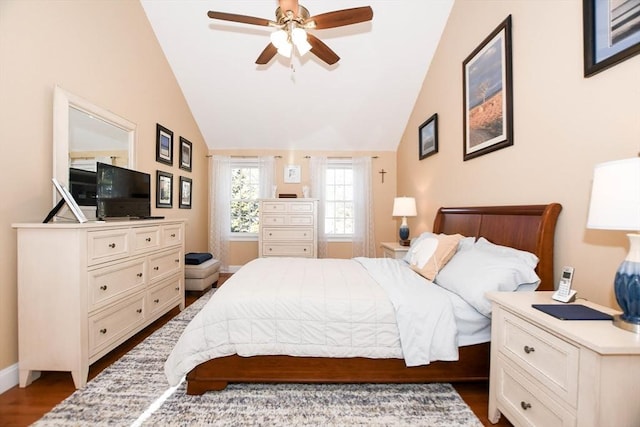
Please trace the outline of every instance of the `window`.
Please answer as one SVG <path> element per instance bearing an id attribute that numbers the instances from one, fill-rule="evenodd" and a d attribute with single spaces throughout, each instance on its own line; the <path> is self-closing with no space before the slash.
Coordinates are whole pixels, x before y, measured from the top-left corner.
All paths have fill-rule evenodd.
<path id="1" fill-rule="evenodd" d="M 353 235 L 354 231 L 354 210 L 353 187 L 353 174 L 352 163 L 349 161 L 330 161 L 327 166 L 326 175 L 325 227 L 325 233 L 330 236 L 337 237 L 349 237 Z"/>
<path id="2" fill-rule="evenodd" d="M 235 160 L 231 166 L 231 188 L 230 217 L 231 233 L 249 233 L 258 234 L 259 225 L 258 202 L 260 187 L 260 171 L 258 165 L 255 161 L 249 161 Z"/>

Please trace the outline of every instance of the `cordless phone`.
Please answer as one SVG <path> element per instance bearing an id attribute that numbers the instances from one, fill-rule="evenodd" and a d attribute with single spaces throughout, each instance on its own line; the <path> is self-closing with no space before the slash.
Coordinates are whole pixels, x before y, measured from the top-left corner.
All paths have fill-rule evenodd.
<path id="1" fill-rule="evenodd" d="M 562 270 L 561 278 L 556 292 L 552 296 L 553 299 L 562 302 L 567 303 L 571 302 L 575 300 L 576 291 L 571 289 L 572 281 L 573 280 L 574 268 L 569 266 L 565 266 Z"/>

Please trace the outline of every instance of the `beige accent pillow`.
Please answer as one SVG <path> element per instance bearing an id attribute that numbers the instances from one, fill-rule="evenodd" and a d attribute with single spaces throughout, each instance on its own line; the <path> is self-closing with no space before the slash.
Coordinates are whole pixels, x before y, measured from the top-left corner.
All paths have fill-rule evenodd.
<path id="1" fill-rule="evenodd" d="M 450 235 L 441 234 L 439 235 L 434 235 L 424 239 L 419 242 L 409 263 L 412 269 L 427 279 L 432 281 L 438 273 L 447 263 L 457 251 L 459 241 L 464 237 L 460 234 Z"/>

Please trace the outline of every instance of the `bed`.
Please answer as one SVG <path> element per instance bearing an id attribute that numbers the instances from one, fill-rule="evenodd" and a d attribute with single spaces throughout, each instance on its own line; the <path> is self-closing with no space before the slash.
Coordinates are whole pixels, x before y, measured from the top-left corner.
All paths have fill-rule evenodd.
<path id="1" fill-rule="evenodd" d="M 408 367 L 404 359 L 395 357 L 385 358 L 355 357 L 324 357 L 277 355 L 255 355 L 245 357 L 233 354 L 204 361 L 187 372 L 187 394 L 201 394 L 207 391 L 224 389 L 229 382 L 288 382 L 311 383 L 384 383 L 477 381 L 488 379 L 489 373 L 490 347 L 489 342 L 458 347 L 457 361 L 435 361 L 428 364 Z M 558 203 L 545 205 L 498 206 L 480 207 L 439 208 L 434 222 L 433 233 L 450 235 L 457 234 L 478 239 L 483 237 L 494 244 L 510 247 L 535 254 L 539 260 L 536 267 L 536 272 L 540 280 L 537 290 L 554 290 L 554 272 L 553 259 L 555 227 L 561 208 Z"/>

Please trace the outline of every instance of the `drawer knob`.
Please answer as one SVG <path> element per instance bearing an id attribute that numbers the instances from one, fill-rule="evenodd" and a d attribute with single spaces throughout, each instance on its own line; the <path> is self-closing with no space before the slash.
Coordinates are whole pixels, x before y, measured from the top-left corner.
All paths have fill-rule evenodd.
<path id="1" fill-rule="evenodd" d="M 137 273 L 137 277 L 142 277 L 143 275 L 141 272 L 139 273 Z"/>
<path id="2" fill-rule="evenodd" d="M 178 259 L 173 260 L 177 263 L 178 263 L 181 261 Z"/>
<path id="3" fill-rule="evenodd" d="M 526 410 L 531 408 L 531 404 L 523 401 L 521 401 L 521 406 L 523 410 Z"/>
<path id="4" fill-rule="evenodd" d="M 269 233 L 269 236 L 272 236 L 272 233 Z"/>
<path id="5" fill-rule="evenodd" d="M 147 243 L 148 242 L 151 242 L 151 238 L 149 237 L 145 239 Z"/>
<path id="6" fill-rule="evenodd" d="M 159 269 L 159 266 L 155 266 L 153 269 L 156 271 L 160 270 Z"/>
<path id="7" fill-rule="evenodd" d="M 269 248 L 269 251 L 272 251 L 272 248 Z"/>
<path id="8" fill-rule="evenodd" d="M 110 249 L 111 247 L 112 249 L 116 247 L 116 244 L 114 243 L 112 243 L 108 245 Z"/>
<path id="9" fill-rule="evenodd" d="M 140 308 L 139 308 L 135 311 L 140 314 L 141 312 L 142 314 L 142 309 Z"/>
<path id="10" fill-rule="evenodd" d="M 307 248 L 305 248 L 302 250 L 306 252 L 307 250 Z"/>
<path id="11" fill-rule="evenodd" d="M 175 238 L 176 236 L 176 234 L 174 233 L 170 235 L 171 238 Z"/>
<path id="12" fill-rule="evenodd" d="M 154 303 L 158 303 L 161 301 L 158 299 L 154 299 Z"/>
<path id="13" fill-rule="evenodd" d="M 100 332 L 101 334 L 105 334 L 107 333 L 107 329 L 105 328 L 101 329 L 100 328 Z"/>
<path id="14" fill-rule="evenodd" d="M 99 287 L 101 288 L 100 289 L 104 291 L 106 291 L 108 287 L 107 285 L 103 285 Z"/>
<path id="15" fill-rule="evenodd" d="M 534 347 L 530 347 L 526 345 L 525 344 L 524 349 L 525 353 L 528 354 L 532 353 L 536 350 L 535 349 Z"/>
<path id="16" fill-rule="evenodd" d="M 174 288 L 176 289 L 174 290 L 179 291 L 180 289 L 180 287 L 178 286 Z"/>

